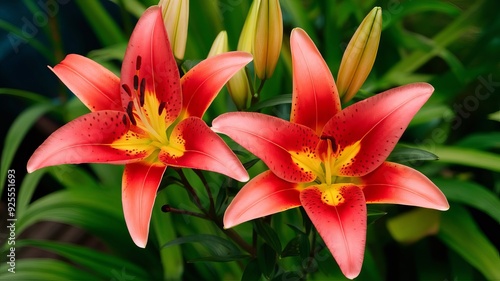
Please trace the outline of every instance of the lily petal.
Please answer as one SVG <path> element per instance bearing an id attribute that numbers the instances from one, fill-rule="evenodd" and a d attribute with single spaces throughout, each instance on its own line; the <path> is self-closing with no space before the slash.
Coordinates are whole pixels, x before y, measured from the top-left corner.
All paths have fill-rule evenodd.
<path id="1" fill-rule="evenodd" d="M 99 111 L 84 115 L 68 123 L 49 136 L 45 141 L 34 153 L 28 162 L 27 167 L 28 172 L 32 172 L 38 169 L 49 166 L 64 164 L 95 163 L 106 163 L 123 164 L 129 162 L 138 160 L 148 156 L 149 152 L 142 150 L 130 151 L 113 148 L 111 144 L 126 134 L 129 130 L 130 122 L 126 114 L 120 111 Z"/>
<path id="2" fill-rule="evenodd" d="M 225 212 L 223 221 L 225 228 L 229 228 L 253 219 L 262 217 L 297 207 L 301 205 L 299 197 L 301 195 L 297 184 L 291 183 L 283 180 L 274 175 L 271 171 L 268 170 L 255 177 L 240 190 L 232 201 Z"/>
<path id="3" fill-rule="evenodd" d="M 356 186 L 352 185 L 341 185 L 336 184 L 329 188 L 322 186 L 309 186 L 300 193 L 300 199 L 306 212 L 338 264 L 341 270 L 346 277 L 352 279 L 359 275 L 363 263 L 366 233 L 366 216 L 367 212 L 363 194 L 361 190 Z M 330 198 L 334 192 L 333 200 L 340 200 L 335 206 L 331 204 L 326 203 L 324 198 Z"/>
<path id="4" fill-rule="evenodd" d="M 140 102 L 141 96 L 148 92 L 152 93 L 158 100 L 156 103 L 165 107 L 166 105 L 166 115 L 165 120 L 167 124 L 170 124 L 176 119 L 180 112 L 182 104 L 179 73 L 175 59 L 172 53 L 161 15 L 161 9 L 157 6 L 153 6 L 145 11 L 139 20 L 131 36 L 124 58 L 121 71 L 121 81 L 122 85 L 121 94 L 123 110 L 127 110 L 130 101 L 135 99 Z M 140 104 L 144 104 L 144 98 L 143 96 Z M 158 108 L 158 112 L 162 112 L 163 108 Z"/>
<path id="5" fill-rule="evenodd" d="M 212 121 L 212 129 L 216 132 L 225 134 L 262 160 L 269 168 L 273 172 L 279 177 L 285 180 L 293 182 L 308 182 L 313 181 L 320 170 L 320 161 L 316 159 L 315 151 L 319 138 L 310 128 L 274 117 L 258 113 L 234 112 L 221 115 Z"/>
<path id="6" fill-rule="evenodd" d="M 181 79 L 183 98 L 183 106 L 186 116 L 202 117 L 205 112 L 226 82 L 239 70 L 251 61 L 252 57 L 250 53 L 236 51 L 222 54 L 205 59 L 187 72 Z"/>
<path id="7" fill-rule="evenodd" d="M 415 83 L 389 90 L 349 106 L 333 117 L 325 126 L 323 136 L 334 139 L 339 147 L 339 160 L 336 164 L 339 168 L 338 174 L 346 176 L 363 176 L 371 172 L 381 165 L 391 152 L 413 117 L 430 96 L 434 90 L 432 86 L 426 83 Z"/>
<path id="8" fill-rule="evenodd" d="M 337 88 L 335 84 L 334 79 L 327 65 L 313 42 L 304 30 L 296 28 L 292 31 L 291 38 L 291 47 L 293 70 L 293 97 L 290 121 L 307 126 L 314 130 L 319 136 L 322 131 L 324 126 L 341 108 Z"/>
<path id="9" fill-rule="evenodd" d="M 446 198 L 436 185 L 420 172 L 409 167 L 395 163 L 385 162 L 373 172 L 361 178 L 362 184 L 358 184 L 363 191 L 367 203 L 383 203 L 408 205 L 428 208 L 440 210 L 449 210 L 449 205 Z"/>
<path id="10" fill-rule="evenodd" d="M 239 160 L 222 139 L 207 126 L 204 121 L 197 117 L 189 117 L 178 124 L 173 131 L 170 137 L 170 145 L 163 147 L 159 155 L 159 160 L 170 166 L 199 169 L 217 172 L 228 176 L 242 182 L 248 181 L 249 177 L 247 172 Z"/>
<path id="11" fill-rule="evenodd" d="M 62 61 L 53 68 L 49 67 L 70 90 L 92 111 L 105 110 L 122 110 L 122 106 L 120 100 L 120 82 L 118 77 L 106 68 L 95 62 L 83 56 L 74 54 L 70 54 Z"/>
<path id="12" fill-rule="evenodd" d="M 144 248 L 147 243 L 151 216 L 157 191 L 165 170 L 166 166 L 155 164 L 151 164 L 143 162 L 138 162 L 125 165 L 124 173 L 122 183 L 122 202 L 125 219 L 129 232 L 135 244 L 139 247 Z"/>

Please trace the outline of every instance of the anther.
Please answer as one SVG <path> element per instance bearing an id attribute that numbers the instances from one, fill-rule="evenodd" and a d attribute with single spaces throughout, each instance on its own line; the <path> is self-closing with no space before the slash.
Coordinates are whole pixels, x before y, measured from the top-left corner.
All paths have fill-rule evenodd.
<path id="1" fill-rule="evenodd" d="M 137 124 L 132 111 L 133 109 L 133 103 L 131 100 L 128 104 L 127 109 L 127 113 L 130 119 L 132 124 L 135 125 Z"/>
<path id="2" fill-rule="evenodd" d="M 137 92 L 139 85 L 139 79 L 137 75 L 134 75 L 133 86 L 135 91 L 136 90 Z"/>
<path id="3" fill-rule="evenodd" d="M 165 103 L 164 101 L 160 103 L 158 110 L 158 115 L 161 115 L 165 107 Z"/>
<path id="4" fill-rule="evenodd" d="M 141 66 L 141 60 L 142 60 L 141 56 L 137 56 L 136 61 L 136 70 L 139 70 Z"/>
<path id="5" fill-rule="evenodd" d="M 132 94 L 130 89 L 128 85 L 126 84 L 122 84 L 122 87 L 125 92 L 126 92 L 129 97 L 132 97 Z"/>
<path id="6" fill-rule="evenodd" d="M 140 84 L 140 88 L 139 92 L 140 96 L 139 95 L 140 99 L 140 103 L 141 107 L 144 106 L 145 92 L 146 81 L 145 78 L 142 78 Z"/>

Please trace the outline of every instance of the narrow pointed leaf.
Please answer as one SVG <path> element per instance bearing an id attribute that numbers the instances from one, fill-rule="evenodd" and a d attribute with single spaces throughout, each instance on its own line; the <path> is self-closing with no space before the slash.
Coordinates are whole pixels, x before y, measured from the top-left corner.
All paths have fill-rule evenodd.
<path id="1" fill-rule="evenodd" d="M 254 221 L 255 228 L 254 228 L 258 235 L 262 237 L 274 250 L 278 255 L 280 255 L 282 250 L 282 246 L 278 236 L 277 234 L 270 225 L 266 223 L 261 220 L 258 220 Z"/>
<path id="2" fill-rule="evenodd" d="M 207 234 L 195 234 L 197 235 L 192 235 L 180 237 L 169 242 L 161 247 L 168 247 L 176 245 L 180 245 L 188 243 L 198 243 L 204 246 L 205 249 L 209 252 L 210 256 L 203 260 L 211 260 L 208 258 L 214 258 L 214 261 L 227 261 L 239 259 L 246 257 L 231 241 L 225 239 L 218 236 Z"/>
<path id="3" fill-rule="evenodd" d="M 391 218 L 387 220 L 387 228 L 394 239 L 400 243 L 414 243 L 430 235 L 435 235 L 438 231 L 440 222 L 441 212 L 433 210 L 418 208 Z"/>
<path id="4" fill-rule="evenodd" d="M 340 147 L 340 154 L 351 152 L 344 150 L 353 144 L 359 147 L 359 153 L 345 157 L 345 161 L 336 165 L 342 166 L 338 171 L 340 175 L 351 176 L 363 176 L 377 168 L 389 155 L 413 117 L 433 92 L 433 87 L 425 83 L 416 83 L 389 90 L 349 106 L 336 115 L 326 124 L 323 136 L 333 138 Z"/>
<path id="5" fill-rule="evenodd" d="M 139 162 L 125 165 L 122 187 L 122 199 L 123 211 L 129 232 L 135 244 L 143 249 L 147 244 L 151 216 L 157 191 L 166 167 L 157 165 Z"/>
<path id="6" fill-rule="evenodd" d="M 328 204 L 324 201 L 324 197 L 330 197 L 327 190 L 322 192 L 318 187 L 311 186 L 301 192 L 300 199 L 305 210 L 341 269 L 346 278 L 353 279 L 360 273 L 364 255 L 366 232 L 366 206 L 363 194 L 358 187 L 351 185 L 346 185 L 339 188 L 338 194 L 343 199 L 336 206 Z"/>
<path id="7" fill-rule="evenodd" d="M 252 60 L 252 56 L 248 53 L 244 52 L 229 52 L 202 61 L 186 73 L 181 80 L 183 99 L 183 107 L 187 116 L 193 116 L 201 118 L 221 89 L 234 74 Z"/>
<path id="8" fill-rule="evenodd" d="M 170 47 L 168 39 L 163 22 L 160 9 L 157 5 L 145 11 L 139 20 L 131 36 L 123 62 L 121 72 L 121 85 L 127 85 L 122 87 L 121 95 L 123 108 L 126 109 L 130 101 L 135 98 L 140 100 L 140 96 L 144 94 L 148 97 L 157 98 L 157 103 L 167 106 L 166 111 L 167 114 L 165 120 L 168 124 L 172 123 L 177 117 L 181 109 L 182 102 L 178 68 Z M 145 90 L 141 91 L 142 80 L 145 84 Z M 131 97 L 129 94 L 123 87 L 128 87 L 131 93 Z"/>
<path id="9" fill-rule="evenodd" d="M 291 46 L 293 70 L 293 94 L 292 107 L 290 121 L 296 123 L 304 125 L 312 129 L 319 135 L 322 131 L 324 126 L 335 114 L 341 110 L 337 88 L 332 75 L 326 63 L 323 59 L 320 53 L 308 35 L 301 29 L 296 29 L 292 30 L 291 41 Z"/>
<path id="10" fill-rule="evenodd" d="M 280 178 L 293 182 L 307 182 L 315 179 L 315 170 L 320 169 L 320 163 L 315 158 L 316 145 L 319 140 L 313 130 L 305 126 L 288 122 L 279 118 L 257 113 L 227 113 L 215 118 L 212 124 L 212 129 L 216 132 L 226 134 L 242 146 L 258 157 Z"/>
<path id="11" fill-rule="evenodd" d="M 143 150 L 129 151 L 118 149 L 111 146 L 115 141 L 127 133 L 129 129 L 130 123 L 127 116 L 124 112 L 116 111 L 101 111 L 90 113 L 80 117 L 68 123 L 49 136 L 32 155 L 27 165 L 28 172 L 49 166 L 64 164 L 95 163 L 124 163 L 134 159 L 140 159 L 148 155 L 148 152 Z"/>
<path id="12" fill-rule="evenodd" d="M 432 161 L 440 159 L 438 156 L 428 151 L 422 149 L 410 147 L 401 146 L 397 145 L 391 153 L 387 159 L 387 161 L 395 162 L 400 163 L 411 163 L 415 161 Z"/>
<path id="13" fill-rule="evenodd" d="M 80 55 L 70 54 L 62 61 L 51 69 L 59 78 L 91 111 L 106 110 L 122 110 L 120 99 L 120 82 L 118 77 L 110 71 L 92 60 Z"/>
<path id="14" fill-rule="evenodd" d="M 439 188 L 423 174 L 407 166 L 389 162 L 384 162 L 381 166 L 371 173 L 361 178 L 362 184 L 359 184 L 363 191 L 367 203 L 384 203 L 399 204 L 423 207 L 440 210 L 446 210 L 450 207 L 446 198 Z"/>
<path id="15" fill-rule="evenodd" d="M 218 135 L 213 132 L 200 118 L 194 117 L 190 117 L 180 122 L 175 128 L 170 137 L 170 147 L 163 147 L 159 155 L 159 159 L 164 163 L 171 166 L 180 167 L 192 168 L 212 171 L 224 174 L 240 181 L 248 181 L 249 177 L 248 174 L 236 156 Z"/>
<path id="16" fill-rule="evenodd" d="M 292 184 L 277 177 L 270 171 L 266 171 L 253 179 L 242 188 L 231 202 L 226 211 L 224 217 L 224 227 L 229 228 L 244 222 L 257 218 L 273 214 L 292 208 L 300 206 L 299 191 L 296 184 Z"/>
<path id="17" fill-rule="evenodd" d="M 473 218 L 466 209 L 458 205 L 453 205 L 449 211 L 442 214 L 442 221 L 438 237 L 449 247 L 455 251 L 465 260 L 481 272 L 484 276 L 486 280 L 500 280 L 500 259 L 498 250 L 487 238 L 475 222 Z"/>
<path id="18" fill-rule="evenodd" d="M 7 173 L 22 141 L 35 122 L 44 114 L 55 107 L 52 103 L 41 103 L 32 106 L 26 109 L 16 117 L 5 136 L 4 143 L 2 150 L 0 161 L 0 192 L 3 192 L 3 189 L 6 183 Z"/>

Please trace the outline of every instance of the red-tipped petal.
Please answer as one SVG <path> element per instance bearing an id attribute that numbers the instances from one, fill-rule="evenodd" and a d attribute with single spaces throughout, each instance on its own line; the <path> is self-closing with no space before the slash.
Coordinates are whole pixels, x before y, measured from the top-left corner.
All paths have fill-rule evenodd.
<path id="1" fill-rule="evenodd" d="M 146 10 L 139 20 L 131 36 L 124 58 L 121 71 L 121 81 L 122 87 L 121 91 L 122 103 L 123 108 L 126 109 L 132 99 L 138 99 L 138 103 L 143 104 L 140 100 L 145 91 L 153 93 L 158 100 L 158 104 L 165 106 L 166 114 L 165 121 L 170 125 L 177 117 L 181 109 L 182 102 L 179 73 L 175 59 L 172 53 L 161 15 L 161 10 L 157 5 Z"/>
<path id="2" fill-rule="evenodd" d="M 229 52 L 205 59 L 195 66 L 182 77 L 181 81 L 183 97 L 183 108 L 188 116 L 202 117 L 206 110 L 222 88 L 233 75 L 252 60 L 252 56 L 248 53 L 244 52 Z"/>
<path id="3" fill-rule="evenodd" d="M 147 243 L 151 216 L 157 191 L 165 170 L 166 166 L 142 162 L 126 164 L 122 182 L 122 202 L 125 220 L 130 234 L 135 244 L 139 247 L 144 248 Z"/>
<path id="4" fill-rule="evenodd" d="M 224 215 L 224 227 L 229 228 L 244 222 L 290 209 L 302 205 L 299 198 L 300 194 L 298 184 L 285 181 L 277 177 L 270 171 L 266 171 L 254 178 L 241 189 L 228 207 Z"/>
<path id="5" fill-rule="evenodd" d="M 314 180 L 317 173 L 321 170 L 320 162 L 316 157 L 315 151 L 319 138 L 310 128 L 274 117 L 258 113 L 233 112 L 224 114 L 216 118 L 212 124 L 212 129 L 216 132 L 226 134 L 242 146 L 258 157 L 279 177 L 285 180 L 293 182 L 308 182 Z"/>
<path id="6" fill-rule="evenodd" d="M 413 117 L 430 96 L 434 90 L 432 86 L 426 83 L 415 83 L 389 90 L 367 99 L 356 103 L 346 108 L 332 118 L 325 126 L 323 136 L 333 138 L 340 147 L 340 152 L 346 154 L 338 157 L 344 157 L 341 162 L 335 164 L 342 167 L 336 173 L 347 176 L 363 176 L 371 172 L 383 163 L 393 149 L 406 128 Z"/>
<path id="7" fill-rule="evenodd" d="M 170 166 L 199 169 L 217 172 L 228 176 L 243 182 L 249 179 L 248 174 L 236 156 L 219 136 L 212 131 L 199 117 L 189 117 L 178 124 L 173 131 L 170 137 L 170 145 L 167 147 L 163 147 L 159 155 L 159 160 Z"/>
<path id="8" fill-rule="evenodd" d="M 124 112 L 116 111 L 99 111 L 84 115 L 68 123 L 49 136 L 45 142 L 34 152 L 27 165 L 28 173 L 38 169 L 49 166 L 64 164 L 93 163 L 110 163 L 121 164 L 146 157 L 149 152 L 141 150 L 132 151 L 120 150 L 111 146 L 115 141 L 119 139 L 129 131 L 130 122 L 127 116 Z"/>
<path id="9" fill-rule="evenodd" d="M 367 213 L 363 193 L 357 186 L 351 185 L 333 185 L 329 189 L 325 189 L 325 187 L 311 186 L 307 188 L 300 193 L 300 198 L 302 205 L 330 251 L 337 262 L 341 270 L 346 277 L 352 279 L 356 277 L 360 273 L 363 261 L 366 236 L 366 219 Z M 334 200 L 340 200 L 336 206 L 328 204 L 323 200 L 329 200 L 330 204 Z"/>
<path id="10" fill-rule="evenodd" d="M 341 110 L 338 92 L 332 75 L 327 65 L 311 39 L 302 29 L 297 28 L 292 31 L 290 44 L 292 56 L 293 72 L 293 98 L 290 122 L 301 124 L 309 127 L 315 131 L 319 136 L 322 131 L 324 126 L 335 114 Z"/>
<path id="11" fill-rule="evenodd" d="M 74 54 L 70 54 L 61 62 L 51 69 L 68 88 L 92 111 L 105 110 L 122 110 L 122 106 L 120 100 L 120 83 L 119 78 L 110 71 L 99 64 L 83 56 Z"/>
<path id="12" fill-rule="evenodd" d="M 440 210 L 446 210 L 450 208 L 446 198 L 436 185 L 435 185 L 423 174 L 409 167 L 395 163 L 385 162 L 373 172 L 361 178 L 362 183 L 358 185 L 362 188 L 367 203 L 383 203 L 408 205 L 428 208 Z"/>

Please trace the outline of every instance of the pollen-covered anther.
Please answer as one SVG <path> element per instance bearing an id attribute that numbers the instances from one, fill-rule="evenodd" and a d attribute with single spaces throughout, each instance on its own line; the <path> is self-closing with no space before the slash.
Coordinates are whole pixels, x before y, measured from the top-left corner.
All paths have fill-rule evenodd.
<path id="1" fill-rule="evenodd" d="M 142 57 L 141 56 L 137 56 L 136 61 L 136 70 L 139 70 L 141 66 Z"/>
<path id="2" fill-rule="evenodd" d="M 133 113 L 133 103 L 134 102 L 130 101 L 127 106 L 127 107 L 126 111 L 132 124 L 135 125 L 137 124 Z"/>

